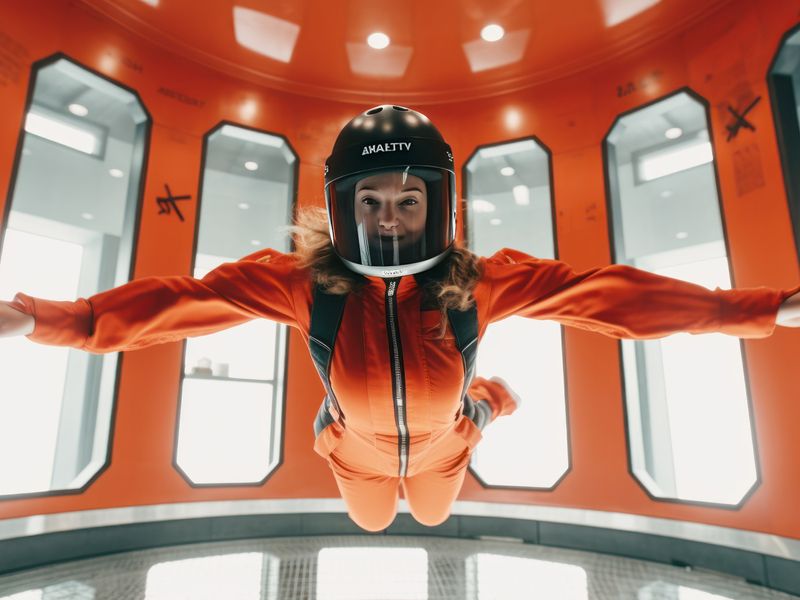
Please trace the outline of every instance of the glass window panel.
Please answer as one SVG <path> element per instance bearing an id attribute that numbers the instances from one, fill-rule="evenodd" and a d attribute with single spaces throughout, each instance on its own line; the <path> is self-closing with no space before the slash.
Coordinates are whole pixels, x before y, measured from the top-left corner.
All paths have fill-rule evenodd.
<path id="1" fill-rule="evenodd" d="M 793 32 L 787 34 L 772 64 L 768 77 L 779 146 L 783 167 L 783 171 L 797 252 L 800 258 L 800 171 L 797 167 L 800 162 L 800 28 L 795 28 Z"/>
<path id="2" fill-rule="evenodd" d="M 234 598 L 238 600 L 260 600 L 267 597 L 264 593 L 273 588 L 278 575 L 278 558 L 260 553 L 243 553 L 237 554 L 203 557 L 160 563 L 153 566 L 147 572 L 144 600 L 218 600 L 222 598 Z"/>
<path id="3" fill-rule="evenodd" d="M 376 598 L 387 600 L 426 600 L 428 596 L 428 556 L 426 550 L 419 548 L 325 548 L 319 552 L 317 567 L 316 600 L 370 600 Z"/>
<path id="4" fill-rule="evenodd" d="M 484 439 L 473 455 L 471 466 L 474 472 L 488 485 L 529 487 L 552 487 L 566 471 L 569 464 L 561 328 L 557 323 L 512 317 L 490 326 L 481 342 L 477 359 L 477 373 L 486 377 L 501 376 L 522 398 L 522 405 L 511 417 L 499 419 L 484 430 Z M 479 149 L 466 166 L 468 235 L 470 248 L 478 254 L 488 256 L 505 247 L 511 247 L 541 258 L 555 258 L 555 249 L 548 153 L 535 140 L 529 139 Z"/>
<path id="5" fill-rule="evenodd" d="M 182 428 L 179 432 L 177 454 L 178 464 L 198 483 L 238 482 L 259 481 L 269 469 L 271 454 L 271 433 L 274 427 L 273 385 L 268 383 L 192 378 L 184 379 L 181 412 L 181 418 L 192 426 Z"/>
<path id="6" fill-rule="evenodd" d="M 472 600 L 490 600 L 502 598 L 504 600 L 520 600 L 534 598 L 558 598 L 562 600 L 589 600 L 586 570 L 578 566 L 534 559 L 486 553 L 481 553 L 467 558 L 467 599 Z"/>
<path id="7" fill-rule="evenodd" d="M 633 473 L 654 496 L 726 504 L 737 504 L 757 480 L 747 392 L 740 340 L 720 334 L 699 335 L 677 334 L 658 340 L 621 340 L 631 458 Z M 731 281 L 712 158 L 708 153 L 703 160 L 675 160 L 688 147 L 709 148 L 706 112 L 702 104 L 686 93 L 680 93 L 620 118 L 607 138 L 608 172 L 616 261 L 659 274 L 688 281 L 707 287 L 729 289 Z M 657 177 L 643 177 L 642 164 L 648 164 L 649 174 L 658 173 Z"/>
<path id="8" fill-rule="evenodd" d="M 34 73 L 32 99 L 27 113 L 46 117 L 48 125 L 26 126 L 0 259 L 0 298 L 10 300 L 17 291 L 52 300 L 75 300 L 124 284 L 129 278 L 145 140 L 149 126 L 146 114 L 134 94 L 93 74 L 63 58 L 41 67 Z M 117 354 L 94 355 L 73 349 L 33 344 L 23 338 L 0 339 L 0 377 L 10 401 L 0 404 L 0 456 L 13 456 L 15 460 L 0 460 L 0 494 L 32 493 L 81 487 L 105 464 L 116 376 Z M 91 153 L 76 149 L 62 134 L 67 130 L 94 139 Z"/>
<path id="9" fill-rule="evenodd" d="M 659 600 L 667 598 L 673 600 L 734 600 L 731 596 L 717 594 L 685 586 L 672 584 L 661 581 L 656 581 L 640 589 L 637 594 L 637 600 Z"/>
<path id="10" fill-rule="evenodd" d="M 286 328 L 268 320 L 254 320 L 223 331 L 186 340 L 177 455 L 177 463 L 194 483 L 243 483 L 261 481 L 277 465 L 280 455 Z M 285 228 L 290 223 L 297 159 L 284 139 L 270 134 L 230 125 L 224 125 L 207 136 L 197 251 L 193 276 L 199 279 L 222 263 L 231 262 L 266 247 L 285 252 L 289 250 L 289 238 Z M 210 452 L 207 439 L 231 439 Z"/>
<path id="11" fill-rule="evenodd" d="M 275 359 L 277 327 L 275 323 L 263 320 L 248 322 L 236 327 L 211 335 L 192 338 L 187 344 L 185 363 L 186 374 L 190 374 L 192 369 L 201 364 L 201 359 L 205 358 L 212 361 L 212 365 L 223 365 L 222 372 L 227 372 L 230 378 L 273 380 L 275 372 Z"/>
<path id="12" fill-rule="evenodd" d="M 72 580 L 50 585 L 40 589 L 29 590 L 17 593 L 7 596 L 0 597 L 0 600 L 95 600 L 96 596 L 96 591 L 93 587 L 77 581 Z"/>

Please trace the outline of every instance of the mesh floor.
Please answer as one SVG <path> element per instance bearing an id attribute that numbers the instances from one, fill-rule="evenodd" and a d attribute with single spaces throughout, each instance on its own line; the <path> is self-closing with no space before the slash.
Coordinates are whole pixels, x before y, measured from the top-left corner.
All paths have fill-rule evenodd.
<path id="1" fill-rule="evenodd" d="M 789 599 L 797 597 L 753 585 L 731 576 L 597 554 L 503 541 L 389 536 L 346 536 L 338 537 L 281 538 L 188 545 L 118 554 L 60 564 L 0 577 L 0 600 L 283 600 L 306 599 L 331 600 L 411 600 L 424 599 L 503 600 L 524 599 L 587 600 L 617 598 L 647 600 Z"/>

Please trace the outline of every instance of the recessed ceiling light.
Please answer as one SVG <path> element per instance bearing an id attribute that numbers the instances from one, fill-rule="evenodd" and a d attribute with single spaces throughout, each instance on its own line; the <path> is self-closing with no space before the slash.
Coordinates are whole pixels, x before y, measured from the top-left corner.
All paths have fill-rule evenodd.
<path id="1" fill-rule="evenodd" d="M 661 197 L 664 198 L 668 198 L 672 196 L 673 194 L 674 193 L 670 190 L 663 190 L 660 194 Z"/>
<path id="2" fill-rule="evenodd" d="M 377 49 L 383 49 L 387 47 L 390 42 L 390 38 L 385 34 L 381 32 L 374 32 L 368 36 L 367 40 L 367 44 L 372 48 Z"/>
<path id="3" fill-rule="evenodd" d="M 245 168 L 250 171 L 254 171 L 258 169 L 259 167 L 258 163 L 254 161 L 248 161 L 244 163 Z"/>
<path id="4" fill-rule="evenodd" d="M 530 191 L 528 187 L 524 185 L 517 185 L 512 188 L 512 194 L 514 198 L 516 204 L 520 206 L 526 206 L 530 205 Z"/>
<path id="5" fill-rule="evenodd" d="M 117 178 L 121 178 L 125 175 L 124 174 L 122 170 L 115 168 L 113 168 L 109 170 L 109 174 L 113 177 Z"/>
<path id="6" fill-rule="evenodd" d="M 498 218 L 493 218 L 490 220 L 490 224 L 494 226 L 500 225 L 502 222 L 502 220 Z"/>
<path id="7" fill-rule="evenodd" d="M 504 28 L 499 25 L 495 24 L 490 24 L 481 29 L 481 38 L 485 41 L 490 42 L 494 42 L 499 40 L 503 38 L 505 34 Z"/>
<path id="8" fill-rule="evenodd" d="M 26 148 L 24 148 L 22 152 L 22 154 L 26 156 L 30 156 L 32 153 L 32 151 L 30 149 Z"/>
<path id="9" fill-rule="evenodd" d="M 26 116 L 25 131 L 38 136 L 88 154 L 95 154 L 99 143 L 98 139 L 90 132 L 80 128 L 35 112 L 31 110 Z"/>
<path id="10" fill-rule="evenodd" d="M 73 103 L 68 106 L 68 111 L 77 116 L 84 117 L 89 113 L 88 108 L 83 105 L 75 103 Z"/>
<path id="11" fill-rule="evenodd" d="M 256 240 L 254 239 L 250 241 L 251 245 L 257 246 L 262 244 L 261 243 L 260 240 Z"/>
<path id="12" fill-rule="evenodd" d="M 250 208 L 250 206 L 248 203 L 242 202 L 237 205 L 241 210 L 246 210 Z"/>
<path id="13" fill-rule="evenodd" d="M 643 181 L 648 181 L 679 172 L 698 166 L 713 162 L 713 150 L 710 142 L 692 141 L 688 143 L 682 143 L 642 155 L 638 159 L 639 178 Z"/>
<path id="14" fill-rule="evenodd" d="M 500 169 L 500 173 L 505 176 L 511 176 L 515 174 L 515 171 L 513 167 L 509 166 L 505 166 Z"/>
<path id="15" fill-rule="evenodd" d="M 246 48 L 271 59 L 286 63 L 291 62 L 293 52 L 301 27 L 296 24 L 262 12 L 234 5 L 233 10 L 235 39 L 238 43 Z"/>
<path id="16" fill-rule="evenodd" d="M 686 232 L 680 232 L 676 233 L 676 239 L 682 240 L 688 238 L 688 233 Z"/>
<path id="17" fill-rule="evenodd" d="M 677 127 L 673 127 L 666 130 L 664 134 L 666 138 L 671 139 L 676 139 L 680 137 L 683 133 L 682 129 Z"/>
<path id="18" fill-rule="evenodd" d="M 494 204 L 488 201 L 481 199 L 476 199 L 471 201 L 471 206 L 473 210 L 477 213 L 489 213 L 494 212 L 496 208 Z"/>
<path id="19" fill-rule="evenodd" d="M 85 212 L 81 214 L 81 217 L 86 220 L 93 220 L 94 218 L 94 216 L 90 213 Z"/>

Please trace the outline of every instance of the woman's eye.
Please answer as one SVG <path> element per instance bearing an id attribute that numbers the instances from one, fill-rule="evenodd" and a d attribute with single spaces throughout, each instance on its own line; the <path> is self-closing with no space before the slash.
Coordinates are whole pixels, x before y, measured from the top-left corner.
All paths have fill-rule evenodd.
<path id="1" fill-rule="evenodd" d="M 361 199 L 362 204 L 368 205 L 372 205 L 377 204 L 376 200 L 370 197 L 365 197 Z"/>
<path id="2" fill-rule="evenodd" d="M 412 198 L 407 198 L 401 203 L 404 205 L 409 205 L 407 206 L 418 204 L 418 202 L 416 199 Z"/>

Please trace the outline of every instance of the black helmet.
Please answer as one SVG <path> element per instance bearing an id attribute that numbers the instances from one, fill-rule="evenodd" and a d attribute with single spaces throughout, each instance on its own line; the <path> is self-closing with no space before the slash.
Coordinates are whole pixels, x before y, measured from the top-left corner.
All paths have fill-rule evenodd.
<path id="1" fill-rule="evenodd" d="M 441 261 L 451 249 L 455 236 L 456 203 L 455 198 L 455 175 L 451 150 L 438 130 L 425 115 L 401 106 L 381 105 L 368 110 L 351 120 L 340 133 L 325 166 L 325 193 L 331 239 L 336 252 L 348 267 L 361 274 L 388 278 L 417 273 L 429 269 Z"/>

